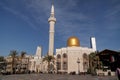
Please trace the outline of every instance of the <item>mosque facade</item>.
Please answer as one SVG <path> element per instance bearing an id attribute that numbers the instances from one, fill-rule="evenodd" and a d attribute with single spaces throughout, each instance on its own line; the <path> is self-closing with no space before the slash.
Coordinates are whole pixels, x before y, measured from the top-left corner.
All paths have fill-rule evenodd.
<path id="1" fill-rule="evenodd" d="M 54 56 L 55 58 L 54 65 L 51 61 L 51 64 L 55 67 L 54 72 L 59 73 L 67 73 L 76 72 L 74 73 L 79 74 L 81 72 L 87 72 L 87 71 L 89 67 L 89 54 L 96 51 L 96 44 L 95 37 L 92 37 L 91 40 L 91 48 L 85 47 L 80 46 L 80 41 L 77 37 L 73 36 L 69 37 L 66 43 L 67 45 L 66 47 L 62 47 L 58 49 L 56 49 L 55 55 L 53 55 L 54 47 L 54 27 L 56 20 L 54 12 L 54 5 L 52 5 L 50 17 L 48 20 L 49 24 L 50 24 L 49 35 L 49 46 L 48 55 L 50 56 Z M 34 58 L 30 60 L 31 64 L 30 66 L 30 70 L 33 70 L 39 72 L 47 72 L 48 66 L 47 68 L 48 64 L 45 60 L 44 62 L 43 59 L 44 57 L 41 56 L 42 52 L 40 51 L 42 51 L 41 47 L 38 47 L 36 53 L 37 54 L 33 57 Z"/>
<path id="2" fill-rule="evenodd" d="M 70 37 L 67 41 L 67 47 L 63 47 L 59 49 L 56 49 L 56 53 L 57 67 L 57 72 L 71 73 L 73 72 L 77 74 L 81 73 L 82 72 L 84 73 L 85 71 L 86 73 L 89 67 L 89 54 L 93 52 L 95 52 L 96 49 L 86 47 L 82 47 L 80 46 L 80 42 L 78 38 L 74 36 Z"/>

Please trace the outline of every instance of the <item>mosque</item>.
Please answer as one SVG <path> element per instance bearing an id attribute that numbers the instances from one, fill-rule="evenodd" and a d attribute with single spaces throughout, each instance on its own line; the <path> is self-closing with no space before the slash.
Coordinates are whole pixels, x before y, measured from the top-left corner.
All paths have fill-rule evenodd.
<path id="1" fill-rule="evenodd" d="M 73 36 L 69 37 L 66 43 L 67 45 L 66 47 L 62 47 L 58 49 L 56 49 L 55 55 L 53 54 L 54 52 L 54 26 L 56 22 L 56 20 L 54 10 L 54 6 L 53 3 L 51 9 L 50 18 L 48 19 L 49 25 L 50 23 L 49 36 L 49 47 L 48 54 L 49 56 L 53 56 L 55 57 L 55 64 L 53 64 L 55 68 L 55 72 L 58 73 L 68 73 L 68 74 L 72 72 L 76 72 L 74 73 L 79 74 L 81 72 L 87 72 L 87 71 L 89 67 L 89 59 L 88 55 L 91 53 L 96 51 L 96 44 L 95 37 L 91 37 L 91 48 L 85 47 L 80 46 L 80 41 L 77 37 Z M 30 60 L 31 62 L 30 70 L 40 71 L 43 72 L 47 72 L 47 62 L 43 62 L 43 57 L 41 56 L 42 52 L 42 48 L 38 46 L 36 53 L 36 54 L 33 59 Z"/>
<path id="2" fill-rule="evenodd" d="M 67 43 L 67 47 L 59 48 L 61 49 L 56 49 L 56 53 L 57 65 L 57 70 L 58 72 L 62 72 L 69 73 L 74 72 L 78 74 L 81 72 L 87 72 L 87 71 L 89 67 L 89 57 L 88 57 L 90 53 L 95 52 L 96 50 L 96 48 L 81 47 L 80 44 L 80 42 L 78 38 L 74 36 L 73 36 L 69 38 L 68 37 Z M 94 40 L 96 38 L 90 38 Z"/>

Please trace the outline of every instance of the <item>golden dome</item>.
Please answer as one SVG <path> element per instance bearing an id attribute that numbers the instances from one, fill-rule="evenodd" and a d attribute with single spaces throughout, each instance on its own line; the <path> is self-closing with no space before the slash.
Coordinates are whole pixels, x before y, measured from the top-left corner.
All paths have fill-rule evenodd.
<path id="1" fill-rule="evenodd" d="M 80 46 L 80 42 L 78 38 L 74 36 L 73 36 L 69 38 L 68 38 L 67 42 L 67 46 L 70 47 L 79 47 Z"/>

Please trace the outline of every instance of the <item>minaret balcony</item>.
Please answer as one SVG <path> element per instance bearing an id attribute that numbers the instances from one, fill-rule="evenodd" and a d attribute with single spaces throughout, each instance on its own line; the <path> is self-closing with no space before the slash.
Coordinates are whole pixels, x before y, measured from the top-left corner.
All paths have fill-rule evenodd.
<path id="1" fill-rule="evenodd" d="M 52 17 L 51 16 L 48 20 L 48 22 L 52 21 L 56 22 L 56 18 Z"/>

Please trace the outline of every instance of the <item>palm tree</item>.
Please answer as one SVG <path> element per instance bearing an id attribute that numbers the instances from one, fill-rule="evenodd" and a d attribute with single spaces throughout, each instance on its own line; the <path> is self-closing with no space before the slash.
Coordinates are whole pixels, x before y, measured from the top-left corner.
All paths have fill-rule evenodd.
<path id="1" fill-rule="evenodd" d="M 13 57 L 12 58 L 12 63 L 11 61 L 12 65 L 12 73 L 15 73 L 15 69 L 16 67 L 15 62 L 15 58 L 17 58 L 17 54 L 18 54 L 16 50 L 12 50 L 12 52 L 11 50 L 9 56 Z"/>
<path id="2" fill-rule="evenodd" d="M 1 71 L 1 70 L 5 70 L 6 68 L 6 61 L 3 56 L 0 56 L 0 73 Z"/>
<path id="3" fill-rule="evenodd" d="M 95 74 L 95 70 L 97 66 L 97 63 L 98 59 L 97 61 L 98 57 L 96 56 L 97 52 L 92 52 L 94 53 L 90 53 L 89 58 L 90 70 L 91 73 L 94 74 Z"/>
<path id="4" fill-rule="evenodd" d="M 22 69 L 23 67 L 24 64 L 23 63 L 24 60 L 23 60 L 25 57 L 26 52 L 24 51 L 22 51 L 20 56 L 20 60 L 21 64 L 20 62 Z M 25 69 L 23 69 L 23 72 L 25 72 Z"/>
<path id="5" fill-rule="evenodd" d="M 24 51 L 22 51 L 21 54 L 21 59 L 25 57 L 26 52 Z"/>
<path id="6" fill-rule="evenodd" d="M 54 61 L 55 57 L 54 59 L 54 56 L 47 55 L 47 57 L 46 55 L 43 59 L 43 63 L 45 61 L 47 61 L 48 65 L 48 73 L 50 73 L 52 69 L 51 70 L 51 66 L 52 66 L 54 66 L 49 63 L 53 61 Z M 54 67 L 52 67 L 52 68 L 53 68 Z"/>
<path id="7" fill-rule="evenodd" d="M 4 61 L 4 57 L 2 56 L 0 56 L 0 62 L 3 62 Z"/>

